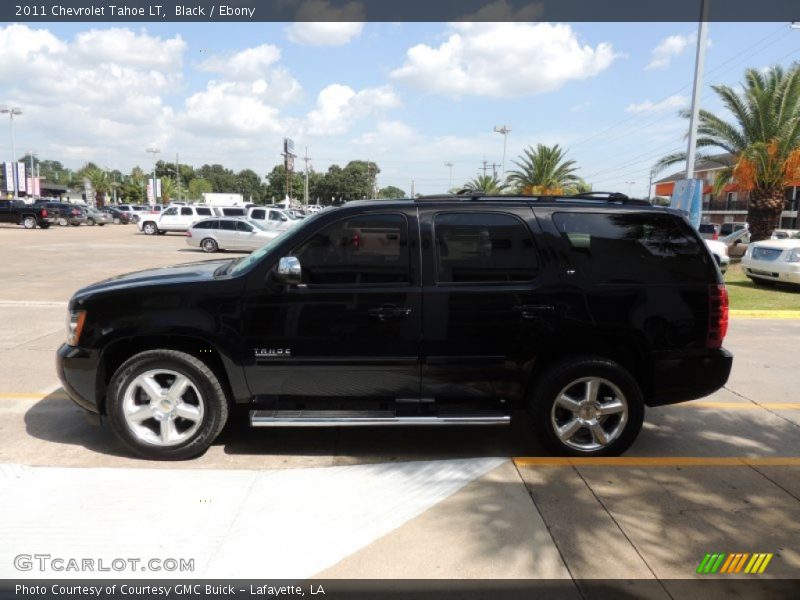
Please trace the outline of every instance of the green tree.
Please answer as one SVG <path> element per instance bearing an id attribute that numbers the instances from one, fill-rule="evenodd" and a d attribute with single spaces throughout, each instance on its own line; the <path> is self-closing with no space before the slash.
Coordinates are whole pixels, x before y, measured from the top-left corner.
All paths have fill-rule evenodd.
<path id="1" fill-rule="evenodd" d="M 566 160 L 566 151 L 557 144 L 552 147 L 537 143 L 536 150 L 530 147 L 524 151 L 519 161 L 513 161 L 519 169 L 509 172 L 508 181 L 517 187 L 518 191 L 525 194 L 542 195 L 562 195 L 566 188 L 577 183 L 579 179 L 575 174 L 577 170 L 575 160 Z"/>
<path id="2" fill-rule="evenodd" d="M 481 192 L 490 195 L 498 195 L 503 193 L 506 186 L 494 175 L 480 175 L 464 184 L 464 190 L 471 192 Z"/>
<path id="3" fill-rule="evenodd" d="M 286 171 L 283 165 L 281 164 L 275 166 L 271 172 L 266 177 L 267 182 L 264 191 L 264 199 L 269 202 L 279 202 L 283 201 L 286 195 Z M 291 198 L 300 200 L 303 196 L 303 176 L 298 173 L 293 173 L 290 178 Z"/>
<path id="4" fill-rule="evenodd" d="M 160 199 L 162 203 L 168 203 L 176 197 L 177 186 L 175 180 L 169 177 L 161 177 L 160 182 L 161 192 Z"/>
<path id="5" fill-rule="evenodd" d="M 208 180 L 201 178 L 195 178 L 188 184 L 188 194 L 190 199 L 195 200 L 201 199 L 203 193 L 209 193 L 213 192 L 213 186 Z"/>
<path id="6" fill-rule="evenodd" d="M 732 158 L 727 166 L 719 171 L 714 182 L 714 192 L 718 193 L 732 180 L 740 190 L 749 192 L 747 219 L 752 241 L 767 239 L 779 222 L 784 203 L 784 187 L 791 182 L 800 179 L 800 63 L 796 62 L 787 71 L 778 65 L 765 71 L 754 69 L 746 70 L 741 93 L 725 85 L 714 85 L 713 89 L 733 118 L 729 120 L 705 110 L 700 110 L 697 143 L 698 149 L 714 148 L 730 154 Z M 659 170 L 686 159 L 686 153 L 677 153 L 663 157 L 655 166 Z M 700 153 L 698 159 L 709 158 Z"/>
<path id="7" fill-rule="evenodd" d="M 211 183 L 213 192 L 220 193 L 233 193 L 237 192 L 237 178 L 235 173 L 231 170 L 219 164 L 209 165 L 206 164 L 196 171 L 196 176 L 205 179 Z"/>
<path id="8" fill-rule="evenodd" d="M 397 187 L 393 186 L 388 186 L 380 189 L 378 194 L 378 198 L 385 199 L 390 199 L 407 198 L 406 193 L 401 189 Z"/>
<path id="9" fill-rule="evenodd" d="M 108 172 L 99 168 L 93 166 L 82 170 L 83 177 L 88 180 L 95 194 L 95 199 L 96 205 L 99 209 L 105 205 L 106 197 L 117 184 L 111 180 Z"/>
<path id="10" fill-rule="evenodd" d="M 264 187 L 262 184 L 260 176 L 254 171 L 250 169 L 245 169 L 236 174 L 237 182 L 237 189 L 243 196 L 246 201 L 260 202 L 263 198 L 264 192 Z"/>

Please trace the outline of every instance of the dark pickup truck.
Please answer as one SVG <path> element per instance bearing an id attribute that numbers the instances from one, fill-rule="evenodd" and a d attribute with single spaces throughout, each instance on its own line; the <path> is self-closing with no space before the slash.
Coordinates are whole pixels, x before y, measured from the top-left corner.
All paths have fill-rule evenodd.
<path id="1" fill-rule="evenodd" d="M 23 225 L 27 229 L 33 229 L 38 226 L 46 230 L 55 219 L 55 215 L 51 216 L 48 211 L 44 206 L 26 204 L 22 201 L 18 200 L 0 200 L 0 223 L 11 223 Z"/>

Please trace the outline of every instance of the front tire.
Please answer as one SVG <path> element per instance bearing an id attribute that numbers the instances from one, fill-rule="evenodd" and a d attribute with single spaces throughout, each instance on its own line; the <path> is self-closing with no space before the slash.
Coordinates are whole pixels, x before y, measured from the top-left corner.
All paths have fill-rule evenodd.
<path id="1" fill-rule="evenodd" d="M 618 363 L 605 358 L 588 356 L 561 361 L 550 367 L 533 389 L 529 401 L 529 412 L 534 430 L 546 447 L 556 455 L 577 456 L 619 456 L 635 441 L 642 425 L 644 416 L 644 404 L 641 390 L 632 375 Z"/>
<path id="2" fill-rule="evenodd" d="M 206 238 L 201 241 L 200 245 L 204 252 L 209 253 L 213 253 L 218 251 L 219 249 L 217 242 L 211 238 Z"/>
<path id="3" fill-rule="evenodd" d="M 86 224 L 90 226 L 94 226 L 96 224 L 93 218 L 88 218 L 86 222 Z"/>
<path id="4" fill-rule="evenodd" d="M 64 227 L 68 226 L 68 220 L 65 218 L 58 218 L 57 223 L 59 226 Z"/>
<path id="5" fill-rule="evenodd" d="M 142 228 L 143 232 L 147 235 L 154 235 L 158 232 L 158 228 L 154 222 L 145 222 Z"/>
<path id="6" fill-rule="evenodd" d="M 113 223 L 118 225 L 121 224 L 121 219 L 117 217 L 116 216 L 113 220 Z"/>
<path id="7" fill-rule="evenodd" d="M 132 357 L 120 366 L 110 381 L 106 409 L 112 429 L 126 447 L 142 457 L 159 460 L 184 460 L 204 453 L 222 430 L 228 418 L 228 402 L 219 380 L 211 369 L 200 360 L 188 354 L 173 350 L 160 349 L 142 352 Z"/>

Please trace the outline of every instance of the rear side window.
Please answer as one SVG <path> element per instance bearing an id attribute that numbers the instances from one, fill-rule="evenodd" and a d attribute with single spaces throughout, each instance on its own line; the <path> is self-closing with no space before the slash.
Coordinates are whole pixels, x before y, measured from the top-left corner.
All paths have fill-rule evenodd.
<path id="1" fill-rule="evenodd" d="M 194 229 L 217 229 L 217 220 L 208 220 L 204 221 L 198 223 L 193 226 Z"/>
<path id="2" fill-rule="evenodd" d="M 223 208 L 222 211 L 225 216 L 245 216 L 245 211 L 241 208 Z"/>
<path id="3" fill-rule="evenodd" d="M 310 284 L 362 285 L 383 284 L 406 284 L 410 282 L 408 239 L 408 225 L 404 216 L 391 214 L 377 214 L 344 219 L 327 226 L 315 234 L 295 251 L 294 255 L 300 260 L 304 282 Z"/>
<path id="4" fill-rule="evenodd" d="M 213 214 L 212 213 L 210 208 L 198 207 L 196 210 L 197 214 L 203 216 L 210 216 Z"/>
<path id="5" fill-rule="evenodd" d="M 221 219 L 219 223 L 218 229 L 230 231 L 236 231 L 236 221 Z"/>
<path id="6" fill-rule="evenodd" d="M 553 221 L 561 235 L 569 245 L 571 262 L 576 271 L 587 280 L 600 284 L 627 284 L 632 283 L 663 284 L 708 282 L 707 253 L 685 224 L 669 216 L 634 213 L 620 214 L 606 213 L 558 213 L 553 216 Z"/>
<path id="7" fill-rule="evenodd" d="M 538 270 L 538 258 L 528 226 L 518 218 L 509 214 L 493 213 L 444 213 L 436 215 L 434 223 L 437 257 L 438 281 L 442 283 L 493 282 L 499 283 L 528 281 L 534 278 Z"/>
<path id="8" fill-rule="evenodd" d="M 251 212 L 251 217 L 249 218 L 262 220 L 265 219 L 265 210 L 263 209 L 256 209 Z"/>
<path id="9" fill-rule="evenodd" d="M 193 215 L 193 213 L 192 208 L 184 207 L 186 208 L 181 208 L 181 215 Z"/>

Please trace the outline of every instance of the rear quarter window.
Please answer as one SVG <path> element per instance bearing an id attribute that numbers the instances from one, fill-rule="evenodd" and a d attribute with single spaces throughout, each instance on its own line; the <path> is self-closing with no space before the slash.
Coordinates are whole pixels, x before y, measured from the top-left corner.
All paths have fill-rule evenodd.
<path id="1" fill-rule="evenodd" d="M 667 215 L 659 215 L 635 213 L 554 213 L 553 222 L 568 248 L 569 259 L 577 274 L 589 281 L 599 284 L 629 284 L 633 283 L 656 284 L 709 283 L 710 269 L 708 253 L 686 223 Z"/>

